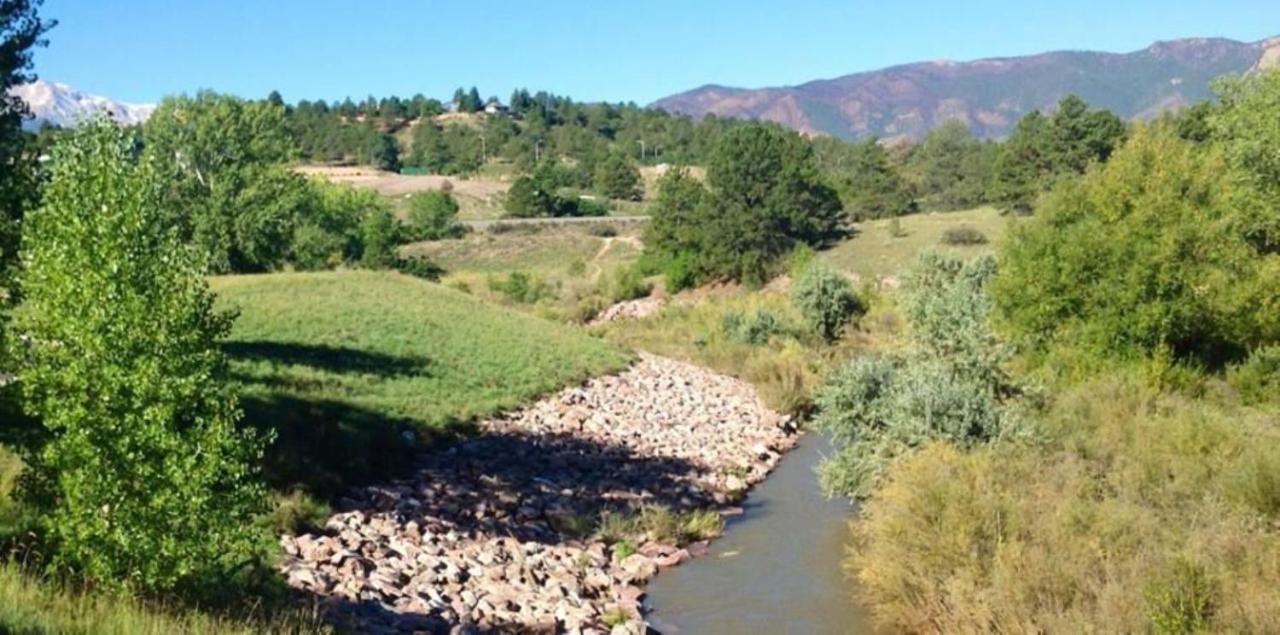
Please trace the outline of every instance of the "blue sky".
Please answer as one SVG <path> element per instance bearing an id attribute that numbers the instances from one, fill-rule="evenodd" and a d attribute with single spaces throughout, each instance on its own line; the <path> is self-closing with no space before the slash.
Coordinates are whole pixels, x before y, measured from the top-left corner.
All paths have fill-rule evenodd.
<path id="1" fill-rule="evenodd" d="M 707 83 L 752 87 L 790 84 L 913 61 L 1027 54 L 1055 49 L 1137 50 L 1156 40 L 1190 36 L 1221 36 L 1250 41 L 1280 34 L 1280 0 L 1173 1 L 1077 0 L 1073 2 L 920 0 L 913 2 L 853 2 L 721 0 L 541 0 L 401 0 L 46 0 L 42 13 L 62 23 L 50 33 L 51 46 L 36 53 L 36 71 L 44 78 L 125 101 L 154 101 L 167 94 L 207 88 L 253 97 L 279 89 L 287 100 L 423 94 L 446 99 L 458 85 L 477 85 L 483 94 L 506 98 L 514 87 L 545 89 L 583 100 L 635 101 L 641 103 Z"/>

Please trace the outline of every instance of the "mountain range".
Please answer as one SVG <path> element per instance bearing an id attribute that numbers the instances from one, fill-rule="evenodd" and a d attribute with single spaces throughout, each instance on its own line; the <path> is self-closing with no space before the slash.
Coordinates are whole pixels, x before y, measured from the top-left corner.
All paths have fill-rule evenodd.
<path id="1" fill-rule="evenodd" d="M 1125 119 L 1147 119 L 1212 97 L 1210 82 L 1220 75 L 1245 72 L 1280 64 L 1280 37 L 1250 43 L 1218 38 L 1184 39 L 1160 42 L 1142 50 L 1126 54 L 1080 51 L 1065 51 L 963 62 L 941 61 L 915 63 L 790 86 L 753 89 L 708 85 L 658 100 L 652 106 L 697 117 L 707 114 L 774 121 L 809 134 L 828 134 L 844 138 L 917 139 L 930 129 L 954 118 L 964 122 L 980 137 L 997 138 L 1007 135 L 1019 118 L 1033 109 L 1050 110 L 1065 94 L 1074 93 L 1097 107 L 1108 108 Z"/>
<path id="2" fill-rule="evenodd" d="M 116 101 L 109 98 L 85 93 L 61 83 L 39 80 L 15 87 L 10 92 L 19 95 L 28 105 L 34 117 L 23 122 L 26 129 L 37 129 L 43 121 L 60 126 L 70 126 L 97 112 L 106 112 L 118 123 L 130 125 L 144 122 L 154 109 L 154 104 L 135 104 Z"/>

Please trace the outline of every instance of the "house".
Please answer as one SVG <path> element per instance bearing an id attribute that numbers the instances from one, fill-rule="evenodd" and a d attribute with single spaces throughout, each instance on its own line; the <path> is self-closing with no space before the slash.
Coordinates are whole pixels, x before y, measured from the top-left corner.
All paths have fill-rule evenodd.
<path id="1" fill-rule="evenodd" d="M 507 114 L 508 108 L 495 98 L 491 98 L 484 104 L 484 112 L 491 115 L 498 114 Z"/>

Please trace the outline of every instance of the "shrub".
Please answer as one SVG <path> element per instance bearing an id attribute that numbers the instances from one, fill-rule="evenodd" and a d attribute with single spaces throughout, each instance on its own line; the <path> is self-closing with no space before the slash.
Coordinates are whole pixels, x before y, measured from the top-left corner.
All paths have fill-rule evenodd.
<path id="1" fill-rule="evenodd" d="M 505 280 L 490 277 L 488 283 L 490 290 L 502 294 L 513 301 L 528 304 L 533 304 L 546 297 L 553 295 L 553 291 L 549 285 L 536 277 L 521 271 L 514 271 L 509 274 Z"/>
<path id="2" fill-rule="evenodd" d="M 781 322 L 773 312 L 763 308 L 759 308 L 749 314 L 733 310 L 725 312 L 722 317 L 722 332 L 726 338 L 732 341 L 753 345 L 760 345 L 767 344 L 772 337 L 782 331 Z"/>
<path id="3" fill-rule="evenodd" d="M 618 233 L 616 228 L 611 224 L 600 222 L 594 222 L 587 225 L 585 229 L 587 234 L 595 237 L 606 238 L 615 237 Z"/>
<path id="4" fill-rule="evenodd" d="M 662 271 L 666 290 L 672 293 L 695 286 L 697 282 L 697 269 L 694 255 L 687 251 L 680 251 L 670 258 Z"/>
<path id="5" fill-rule="evenodd" d="M 381 208 L 372 211 L 361 221 L 360 230 L 362 249 L 360 265 L 368 269 L 386 269 L 394 267 L 399 258 L 398 248 L 403 238 L 402 226 L 389 209 Z"/>
<path id="6" fill-rule="evenodd" d="M 835 340 L 843 327 L 858 316 L 865 312 L 865 308 L 844 276 L 822 266 L 811 265 L 805 269 L 798 279 L 793 283 L 791 296 L 792 302 L 803 318 L 805 325 L 810 331 L 828 341 Z"/>
<path id="7" fill-rule="evenodd" d="M 569 265 L 566 271 L 569 276 L 578 277 L 582 276 L 586 273 L 587 267 L 586 261 L 580 257 L 574 259 Z"/>
<path id="8" fill-rule="evenodd" d="M 429 259 L 424 257 L 416 257 L 412 258 L 398 258 L 395 262 L 394 268 L 401 273 L 422 279 L 437 282 L 444 275 L 445 270 L 437 264 Z"/>
<path id="9" fill-rule="evenodd" d="M 1270 632 L 1280 628 L 1280 570 L 1271 564 L 1280 554 L 1280 535 L 1272 517 L 1258 517 L 1257 510 L 1235 493 L 1244 474 L 1254 471 L 1259 451 L 1279 456 L 1280 436 L 1268 414 L 1158 393 L 1133 376 L 1096 379 L 1060 394 L 1038 423 L 1044 434 L 1043 445 L 995 444 L 964 452 L 946 443 L 933 443 L 894 462 L 881 485 L 863 505 L 851 561 L 861 596 L 887 631 L 965 632 Z M 1280 479 L 1271 478 L 1267 500 L 1280 500 Z M 1272 473 L 1280 461 L 1271 459 Z"/>
<path id="10" fill-rule="evenodd" d="M 941 242 L 946 245 L 957 246 L 969 246 L 985 244 L 988 242 L 987 236 L 980 231 L 972 227 L 966 226 L 947 228 L 942 237 Z"/>
<path id="11" fill-rule="evenodd" d="M 1267 401 L 1280 400 L 1280 345 L 1274 345 L 1256 349 L 1245 362 L 1230 367 L 1227 372 L 1227 381 L 1239 394 L 1242 400 L 1248 404 L 1259 404 Z"/>
<path id="12" fill-rule="evenodd" d="M 413 238 L 419 240 L 437 240 L 462 237 L 466 229 L 457 220 L 459 208 L 457 201 L 451 194 L 442 190 L 430 190 L 413 193 L 408 200 L 408 227 Z"/>
<path id="13" fill-rule="evenodd" d="M 1006 351 L 991 333 L 986 321 L 989 305 L 982 287 L 995 269 L 989 257 L 967 263 L 926 251 L 911 274 L 903 305 L 909 327 L 910 348 L 903 356 L 859 356 L 838 369 L 818 393 L 816 426 L 831 436 L 838 452 L 820 466 L 820 482 L 830 492 L 859 497 L 869 496 L 891 462 L 900 454 L 933 440 L 945 440 L 962 447 L 972 447 L 1019 431 L 1020 418 L 1010 399 L 1016 392 L 1000 368 Z"/>
<path id="14" fill-rule="evenodd" d="M 265 440 L 236 427 L 241 414 L 218 341 L 228 333 L 233 317 L 213 311 L 213 297 L 204 278 L 204 265 L 173 231 L 161 207 L 160 182 L 149 163 L 134 164 L 131 140 L 109 120 L 98 119 L 84 124 L 56 148 L 42 207 L 30 216 L 24 241 L 23 306 L 16 325 L 34 343 L 22 350 L 21 384 L 27 410 L 41 418 L 51 438 L 31 459 L 33 499 L 49 507 L 44 522 L 56 551 L 53 563 L 104 586 L 150 592 L 211 593 L 253 558 L 256 537 L 250 518 L 266 506 L 257 472 Z"/>
<path id="15" fill-rule="evenodd" d="M 642 192 L 640 173 L 633 163 L 625 156 L 620 153 L 612 153 L 597 165 L 594 177 L 594 187 L 596 192 L 609 198 L 635 201 L 641 200 Z"/>
<path id="16" fill-rule="evenodd" d="M 623 266 L 615 269 L 607 276 L 603 291 L 606 299 L 610 304 L 646 297 L 652 292 L 652 286 L 644 278 L 639 270 L 632 266 Z"/>
<path id="17" fill-rule="evenodd" d="M 1280 298 L 1280 257 L 1266 253 L 1254 242 L 1250 207 L 1238 199 L 1241 177 L 1235 175 L 1216 148 L 1188 143 L 1166 128 L 1139 127 L 1105 165 L 1095 168 L 1078 181 L 1064 183 L 1046 198 L 1034 218 L 1014 228 L 1000 250 L 1001 271 L 991 287 L 1003 327 L 1025 348 L 1043 355 L 1065 347 L 1086 366 L 1162 357 L 1217 366 L 1237 359 L 1246 351 L 1280 339 L 1280 311 L 1273 299 Z"/>

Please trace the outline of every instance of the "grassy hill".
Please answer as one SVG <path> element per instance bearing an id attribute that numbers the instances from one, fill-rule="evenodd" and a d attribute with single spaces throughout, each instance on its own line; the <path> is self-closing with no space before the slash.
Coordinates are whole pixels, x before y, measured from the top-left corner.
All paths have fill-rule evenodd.
<path id="1" fill-rule="evenodd" d="M 256 426 L 274 428 L 280 437 L 268 457 L 270 479 L 277 488 L 297 487 L 324 494 L 335 494 L 351 482 L 375 477 L 393 467 L 409 439 L 455 433 L 469 421 L 509 408 L 572 383 L 624 366 L 629 357 L 618 349 L 568 328 L 486 303 L 458 291 L 394 273 L 352 272 L 215 277 L 211 282 L 222 306 L 240 311 L 227 347 L 235 376 L 244 383 L 242 402 L 248 420 Z"/>

